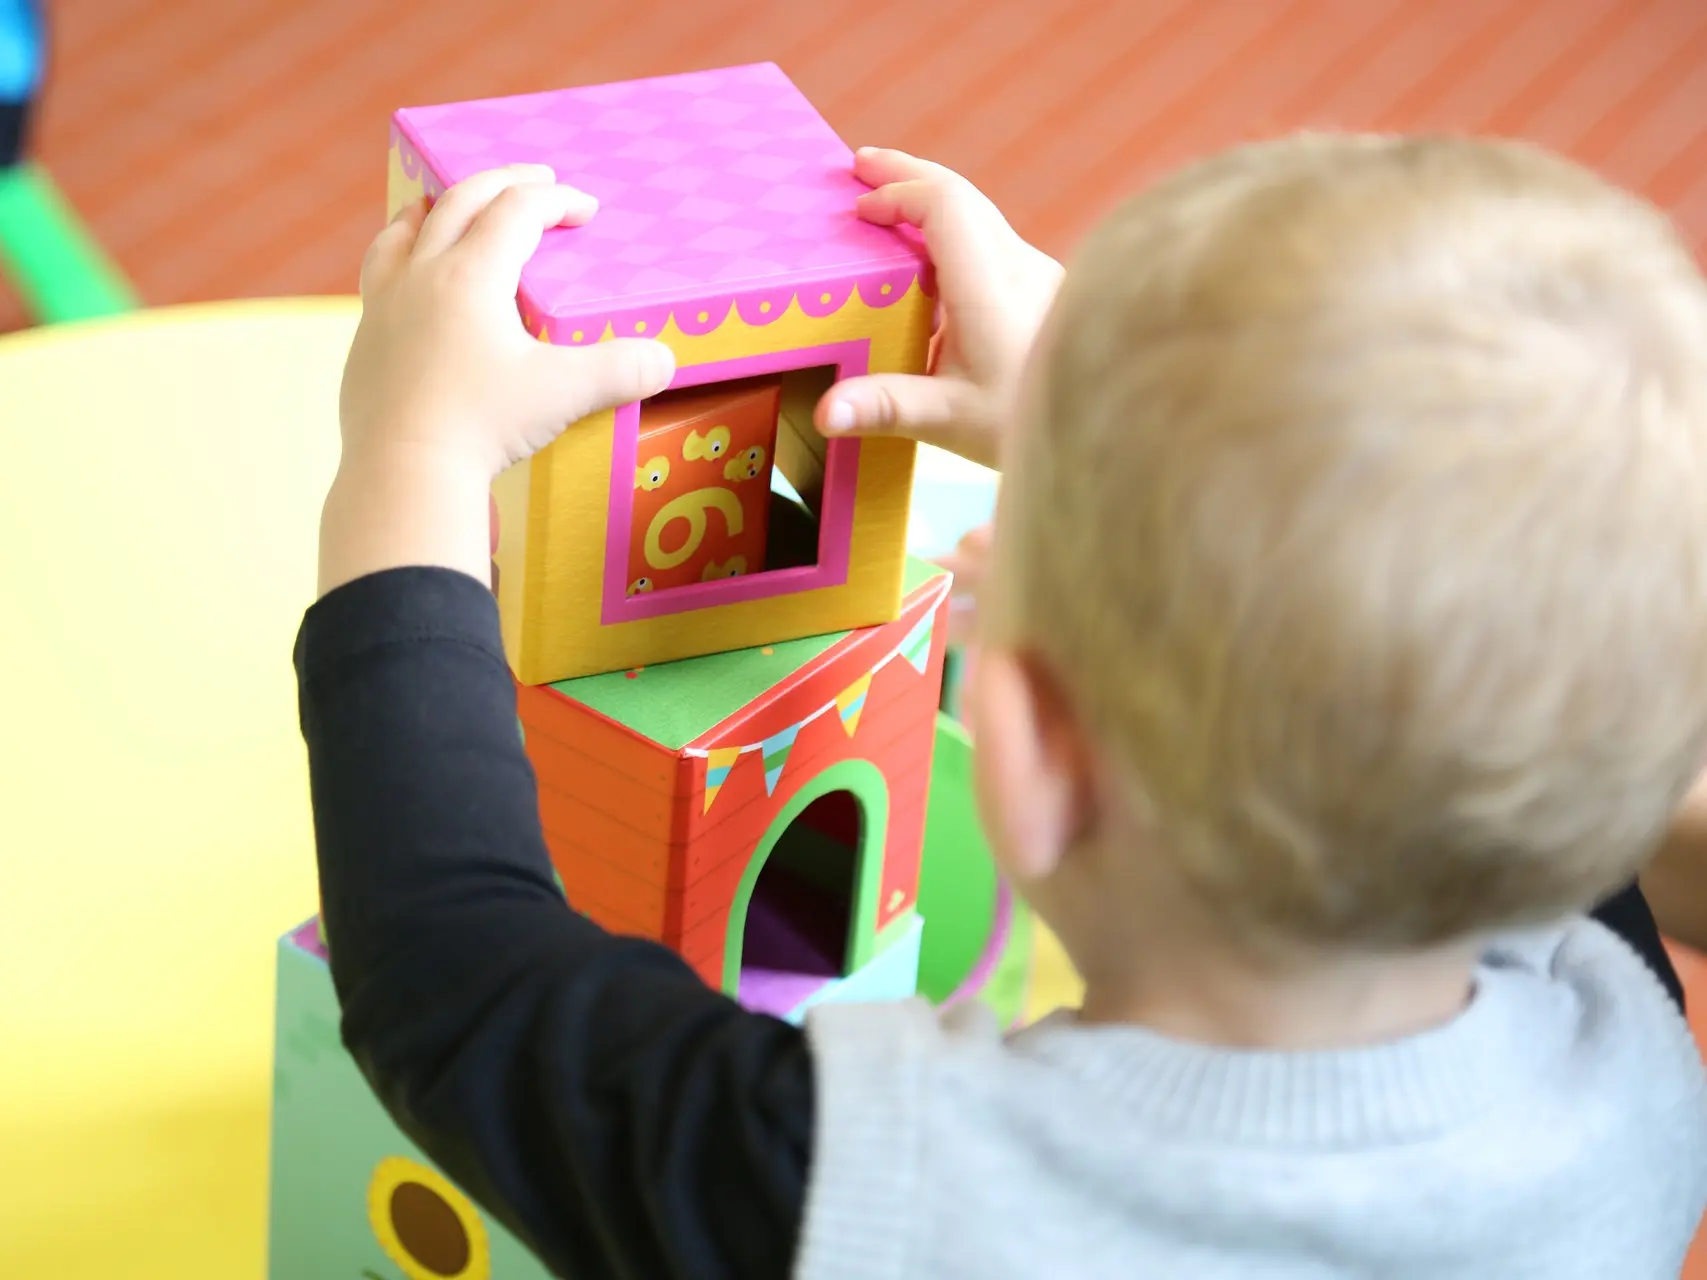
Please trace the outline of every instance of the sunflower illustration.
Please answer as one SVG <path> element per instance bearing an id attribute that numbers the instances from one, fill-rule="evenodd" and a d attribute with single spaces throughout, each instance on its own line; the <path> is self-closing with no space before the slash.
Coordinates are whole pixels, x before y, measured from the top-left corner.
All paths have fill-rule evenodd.
<path id="1" fill-rule="evenodd" d="M 368 1213 L 373 1232 L 388 1256 L 410 1280 L 491 1280 L 489 1241 L 484 1224 L 471 1202 L 437 1171 L 407 1158 L 393 1156 L 382 1160 L 376 1168 L 368 1188 Z"/>

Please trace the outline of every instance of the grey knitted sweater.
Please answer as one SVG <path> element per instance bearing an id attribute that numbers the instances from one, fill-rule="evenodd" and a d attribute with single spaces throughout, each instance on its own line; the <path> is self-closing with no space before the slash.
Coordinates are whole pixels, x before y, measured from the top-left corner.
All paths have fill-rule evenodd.
<path id="1" fill-rule="evenodd" d="M 1004 1040 L 991 1025 L 940 1019 L 924 1004 L 819 1007 L 808 1022 L 820 1081 L 815 1156 L 797 1272 L 805 1280 L 1196 1277 L 1245 1280 L 1454 1277 L 1637 1280 L 1675 1279 L 1707 1200 L 1707 1076 L 1686 1024 L 1641 959 L 1600 924 L 1579 920 L 1505 941 L 1484 958 L 1469 1006 L 1453 1023 L 1399 1043 L 1336 1053 L 1236 1052 L 1183 1044 L 1136 1027 L 1081 1027 L 1064 1014 Z"/>

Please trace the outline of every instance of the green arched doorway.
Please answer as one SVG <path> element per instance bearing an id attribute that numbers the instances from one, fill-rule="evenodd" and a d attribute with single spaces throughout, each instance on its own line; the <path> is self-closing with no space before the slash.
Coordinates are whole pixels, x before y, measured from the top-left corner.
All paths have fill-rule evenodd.
<path id="1" fill-rule="evenodd" d="M 888 786 L 881 771 L 867 760 L 850 760 L 829 767 L 802 786 L 775 817 L 756 847 L 731 903 L 726 933 L 722 988 L 727 995 L 740 996 L 750 917 L 761 878 L 791 880 L 806 900 L 818 895 L 814 907 L 822 926 L 823 894 L 830 893 L 842 900 L 845 917 L 836 974 L 808 972 L 783 976 L 782 990 L 803 991 L 815 977 L 820 985 L 858 969 L 870 956 L 880 889 L 889 812 Z M 832 838 L 813 826 L 813 814 L 850 808 L 858 825 L 850 840 Z M 759 924 L 786 909 L 761 900 L 753 923 Z M 781 997 L 751 1001 L 769 1013 Z M 756 983 L 764 976 L 756 969 L 748 978 Z"/>

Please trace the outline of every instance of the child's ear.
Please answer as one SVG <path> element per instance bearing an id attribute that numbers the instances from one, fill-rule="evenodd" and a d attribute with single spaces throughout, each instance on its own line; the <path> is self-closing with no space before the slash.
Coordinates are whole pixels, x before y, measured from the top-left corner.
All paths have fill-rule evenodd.
<path id="1" fill-rule="evenodd" d="M 1084 838 L 1095 825 L 1095 766 L 1084 725 L 1046 664 L 1033 654 L 981 647 L 967 675 L 969 720 L 974 740 L 979 799 L 989 838 L 1004 871 L 1022 884 L 1051 876 L 1072 846 Z"/>

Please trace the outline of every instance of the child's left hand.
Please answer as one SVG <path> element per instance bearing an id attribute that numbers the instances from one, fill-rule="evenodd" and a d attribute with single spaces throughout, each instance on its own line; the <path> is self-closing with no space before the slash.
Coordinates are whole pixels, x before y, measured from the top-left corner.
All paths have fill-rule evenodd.
<path id="1" fill-rule="evenodd" d="M 372 242 L 361 271 L 363 314 L 346 365 L 340 401 L 343 456 L 322 520 L 320 594 L 356 577 L 401 565 L 444 565 L 486 578 L 489 560 L 487 487 L 498 473 L 550 443 L 568 424 L 590 414 L 656 394 L 667 386 L 675 369 L 670 348 L 651 340 L 619 339 L 584 347 L 548 346 L 525 332 L 515 305 L 521 272 L 548 228 L 582 224 L 595 215 L 594 198 L 558 184 L 545 166 L 527 165 L 482 172 L 450 188 L 428 212 L 424 201 L 404 211 Z"/>
<path id="2" fill-rule="evenodd" d="M 363 314 L 346 367 L 340 406 L 345 449 L 425 447 L 463 454 L 492 477 L 552 441 L 567 424 L 596 411 L 654 394 L 667 385 L 675 367 L 669 348 L 655 341 L 624 339 L 583 347 L 554 347 L 530 337 L 520 322 L 515 301 L 521 273 L 548 228 L 583 225 L 595 215 L 595 198 L 557 183 L 547 166 L 520 165 L 478 173 L 448 190 L 427 213 L 424 201 L 405 210 L 373 241 L 361 268 Z"/>

